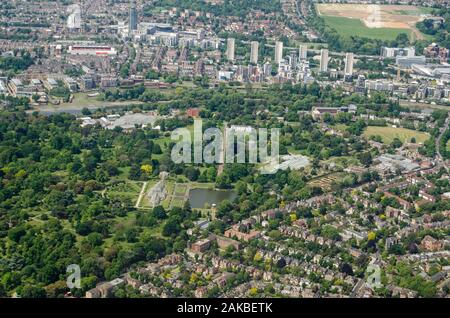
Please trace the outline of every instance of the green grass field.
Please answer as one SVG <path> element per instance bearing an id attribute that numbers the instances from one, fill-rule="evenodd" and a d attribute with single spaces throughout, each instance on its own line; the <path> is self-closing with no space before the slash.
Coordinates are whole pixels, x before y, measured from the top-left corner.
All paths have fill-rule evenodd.
<path id="1" fill-rule="evenodd" d="M 101 107 L 105 105 L 118 106 L 122 106 L 132 104 L 143 104 L 139 101 L 116 101 L 114 102 L 102 101 L 97 97 L 88 97 L 89 93 L 82 92 L 78 92 L 73 94 L 74 98 L 72 103 L 63 103 L 58 106 L 62 108 L 67 107 L 73 108 L 94 107 Z"/>
<path id="2" fill-rule="evenodd" d="M 172 207 L 178 207 L 182 208 L 184 205 L 184 200 L 176 198 L 177 199 L 173 199 L 172 202 Z"/>
<path id="3" fill-rule="evenodd" d="M 397 14 L 404 15 L 409 15 L 416 16 L 419 14 L 431 14 L 433 10 L 433 8 L 427 7 L 416 7 L 416 10 L 412 10 L 400 8 L 393 11 Z"/>
<path id="4" fill-rule="evenodd" d="M 129 181 L 131 182 L 125 182 L 116 184 L 111 186 L 107 188 L 106 192 L 106 196 L 110 198 L 119 198 L 126 199 L 130 200 L 130 204 L 134 204 L 136 201 L 139 195 L 142 186 L 142 182 L 133 182 Z"/>
<path id="5" fill-rule="evenodd" d="M 184 196 L 186 192 L 188 185 L 186 184 L 181 184 L 177 183 L 175 187 L 175 188 L 174 192 L 175 196 Z"/>
<path id="6" fill-rule="evenodd" d="M 350 127 L 344 124 L 335 124 L 337 125 L 333 125 L 332 128 L 334 128 L 334 129 L 339 131 L 343 133 L 347 131 L 347 128 Z"/>
<path id="7" fill-rule="evenodd" d="M 399 34 L 404 33 L 411 37 L 412 31 L 407 29 L 389 28 L 369 28 L 364 25 L 363 22 L 358 19 L 347 18 L 343 17 L 327 16 L 322 16 L 328 26 L 334 29 L 342 36 L 348 38 L 352 36 L 356 36 L 387 41 L 395 40 Z"/>
<path id="8" fill-rule="evenodd" d="M 359 164 L 359 160 L 351 156 L 345 156 L 343 157 L 332 157 L 325 161 L 327 164 L 333 163 L 337 166 L 343 169 L 349 166 L 355 166 Z"/>
<path id="9" fill-rule="evenodd" d="M 403 128 L 383 127 L 369 126 L 364 132 L 364 136 L 367 138 L 378 135 L 381 136 L 383 143 L 389 144 L 395 139 L 393 138 L 398 138 L 402 142 L 409 142 L 413 136 L 416 140 L 416 143 L 422 143 L 429 139 L 429 134 L 413 130 Z"/>
<path id="10" fill-rule="evenodd" d="M 446 151 L 450 151 L 450 140 L 449 140 L 446 145 Z"/>

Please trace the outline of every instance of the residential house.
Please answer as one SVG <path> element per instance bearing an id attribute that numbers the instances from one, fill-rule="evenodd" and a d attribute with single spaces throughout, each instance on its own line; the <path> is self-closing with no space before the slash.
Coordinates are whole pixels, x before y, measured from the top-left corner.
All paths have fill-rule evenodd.
<path id="1" fill-rule="evenodd" d="M 421 247 L 426 251 L 431 251 L 431 252 L 440 250 L 442 247 L 442 243 L 438 240 L 428 235 L 426 236 L 425 236 L 421 242 Z"/>

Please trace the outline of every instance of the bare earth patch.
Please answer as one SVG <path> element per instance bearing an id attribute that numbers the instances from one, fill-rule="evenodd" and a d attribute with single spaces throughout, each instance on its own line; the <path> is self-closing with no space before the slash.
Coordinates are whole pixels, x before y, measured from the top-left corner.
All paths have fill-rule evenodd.
<path id="1" fill-rule="evenodd" d="M 416 23 L 423 20 L 426 16 L 421 7 L 401 5 L 387 5 L 365 4 L 318 4 L 317 8 L 320 15 L 357 19 L 361 20 L 368 28 L 386 28 L 407 29 L 411 30 L 418 39 L 423 39 L 424 37 L 415 27 Z"/>

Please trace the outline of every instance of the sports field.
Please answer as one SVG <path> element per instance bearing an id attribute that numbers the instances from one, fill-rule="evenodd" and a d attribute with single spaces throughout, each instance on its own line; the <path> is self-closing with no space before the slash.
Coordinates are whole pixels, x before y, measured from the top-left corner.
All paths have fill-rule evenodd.
<path id="1" fill-rule="evenodd" d="M 396 39 L 399 34 L 404 33 L 411 37 L 411 30 L 406 29 L 380 28 L 369 28 L 365 26 L 361 20 L 357 19 L 340 17 L 328 16 L 323 16 L 324 19 L 327 25 L 336 30 L 341 36 L 346 37 L 355 36 L 381 40 L 386 41 L 391 41 Z"/>
<path id="2" fill-rule="evenodd" d="M 401 33 L 405 33 L 413 39 L 425 39 L 427 36 L 421 33 L 416 27 L 416 23 L 423 20 L 432 10 L 429 8 L 401 5 L 385 5 L 363 4 L 317 4 L 317 12 L 324 18 L 326 23 L 344 37 L 348 37 L 352 35 L 383 40 L 393 40 Z"/>
<path id="3" fill-rule="evenodd" d="M 370 138 L 370 136 L 375 136 L 379 135 L 382 139 L 383 143 L 390 144 L 397 137 L 401 142 L 405 143 L 406 142 L 410 142 L 413 137 L 416 139 L 416 143 L 423 143 L 429 139 L 429 135 L 426 133 L 408 129 L 402 128 L 384 127 L 372 126 L 368 126 L 364 132 L 364 136 L 367 138 Z"/>

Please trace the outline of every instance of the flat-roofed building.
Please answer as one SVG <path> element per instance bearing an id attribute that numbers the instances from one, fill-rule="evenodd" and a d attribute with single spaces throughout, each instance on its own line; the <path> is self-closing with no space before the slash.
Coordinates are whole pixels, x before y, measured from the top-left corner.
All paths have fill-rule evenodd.
<path id="1" fill-rule="evenodd" d="M 344 112 L 344 113 L 348 112 L 352 113 L 356 112 L 355 107 L 354 105 L 351 105 L 347 107 L 343 106 L 344 107 L 313 107 L 311 112 L 311 116 L 316 120 L 322 118 L 325 114 L 329 114 L 333 116 L 337 115 L 339 113 Z"/>
<path id="2" fill-rule="evenodd" d="M 224 250 L 225 249 L 230 246 L 234 246 L 232 247 L 236 250 L 240 250 L 242 246 L 240 242 L 230 238 L 220 236 L 216 236 L 218 247 L 219 245 L 219 248 Z"/>
<path id="3" fill-rule="evenodd" d="M 320 69 L 319 67 L 320 72 L 327 72 L 328 70 L 329 56 L 329 52 L 327 49 L 323 49 L 321 50 L 320 59 Z"/>
<path id="4" fill-rule="evenodd" d="M 44 87 L 49 91 L 50 91 L 55 88 L 58 87 L 58 82 L 53 78 L 47 78 L 46 82 L 45 80 L 44 83 Z"/>
<path id="5" fill-rule="evenodd" d="M 430 64 L 420 65 L 422 64 L 413 64 L 411 67 L 412 71 L 416 73 L 417 74 L 426 76 L 439 78 L 443 76 L 449 76 L 450 74 L 450 65 Z"/>
<path id="6" fill-rule="evenodd" d="M 109 282 L 102 283 L 98 285 L 94 288 L 86 292 L 85 297 L 88 298 L 107 298 L 111 297 L 113 292 L 115 288 L 119 287 L 125 284 L 125 280 L 121 278 L 117 278 Z"/>
<path id="7" fill-rule="evenodd" d="M 277 41 L 275 47 L 275 63 L 280 63 L 283 58 L 283 42 L 279 41 Z"/>
<path id="8" fill-rule="evenodd" d="M 410 57 L 398 56 L 396 59 L 396 65 L 400 67 L 406 68 L 410 68 L 415 64 L 422 65 L 426 64 L 426 60 L 425 56 L 416 56 Z"/>
<path id="9" fill-rule="evenodd" d="M 6 95 L 8 92 L 7 86 L 6 85 L 4 81 L 2 80 L 0 80 L 0 94 L 2 94 Z"/>
<path id="10" fill-rule="evenodd" d="M 100 84 L 102 88 L 115 87 L 117 86 L 117 82 L 118 82 L 116 77 L 107 76 L 103 76 L 102 78 L 101 76 Z"/>
<path id="11" fill-rule="evenodd" d="M 89 76 L 82 76 L 79 81 L 79 85 L 80 89 L 84 91 L 93 89 L 95 86 L 95 84 L 93 78 Z"/>
<path id="12" fill-rule="evenodd" d="M 251 51 L 250 62 L 257 65 L 258 61 L 259 43 L 256 41 L 252 41 L 251 44 Z"/>
<path id="13" fill-rule="evenodd" d="M 383 57 L 390 58 L 394 58 L 398 56 L 410 57 L 414 57 L 415 55 L 415 49 L 414 47 L 400 48 L 395 48 L 383 47 L 381 51 L 382 58 Z"/>
<path id="14" fill-rule="evenodd" d="M 206 238 L 196 242 L 191 245 L 191 250 L 197 253 L 202 253 L 209 249 L 211 245 L 212 241 L 210 238 Z"/>
<path id="15" fill-rule="evenodd" d="M 41 80 L 37 79 L 32 79 L 30 82 L 31 85 L 36 86 L 41 86 L 42 84 Z"/>
<path id="16" fill-rule="evenodd" d="M 10 91 L 12 95 L 16 96 L 18 92 L 23 89 L 24 86 L 21 80 L 19 79 L 14 78 L 12 79 L 11 79 L 8 85 Z"/>
<path id="17" fill-rule="evenodd" d="M 304 44 L 300 45 L 299 50 L 299 59 L 302 60 L 306 60 L 307 58 L 307 52 L 308 48 L 307 45 L 302 45 Z"/>
<path id="18" fill-rule="evenodd" d="M 228 38 L 227 41 L 227 57 L 228 61 L 234 61 L 235 57 L 235 39 L 233 38 Z"/>
<path id="19" fill-rule="evenodd" d="M 65 77 L 64 80 L 65 85 L 68 87 L 71 92 L 76 92 L 78 90 L 78 86 L 76 81 L 73 79 L 69 77 Z"/>
<path id="20" fill-rule="evenodd" d="M 344 76 L 345 75 L 353 75 L 354 56 L 354 54 L 352 53 L 346 53 L 345 64 Z"/>
<path id="21" fill-rule="evenodd" d="M 108 46 L 77 46 L 73 45 L 75 46 L 69 46 L 68 54 L 79 55 L 103 55 L 107 56 L 112 55 L 116 55 L 117 53 L 115 49 L 115 48 Z"/>
<path id="22" fill-rule="evenodd" d="M 392 82 L 385 80 L 366 80 L 365 83 L 365 88 L 370 91 L 393 91 L 394 89 L 394 85 Z"/>

